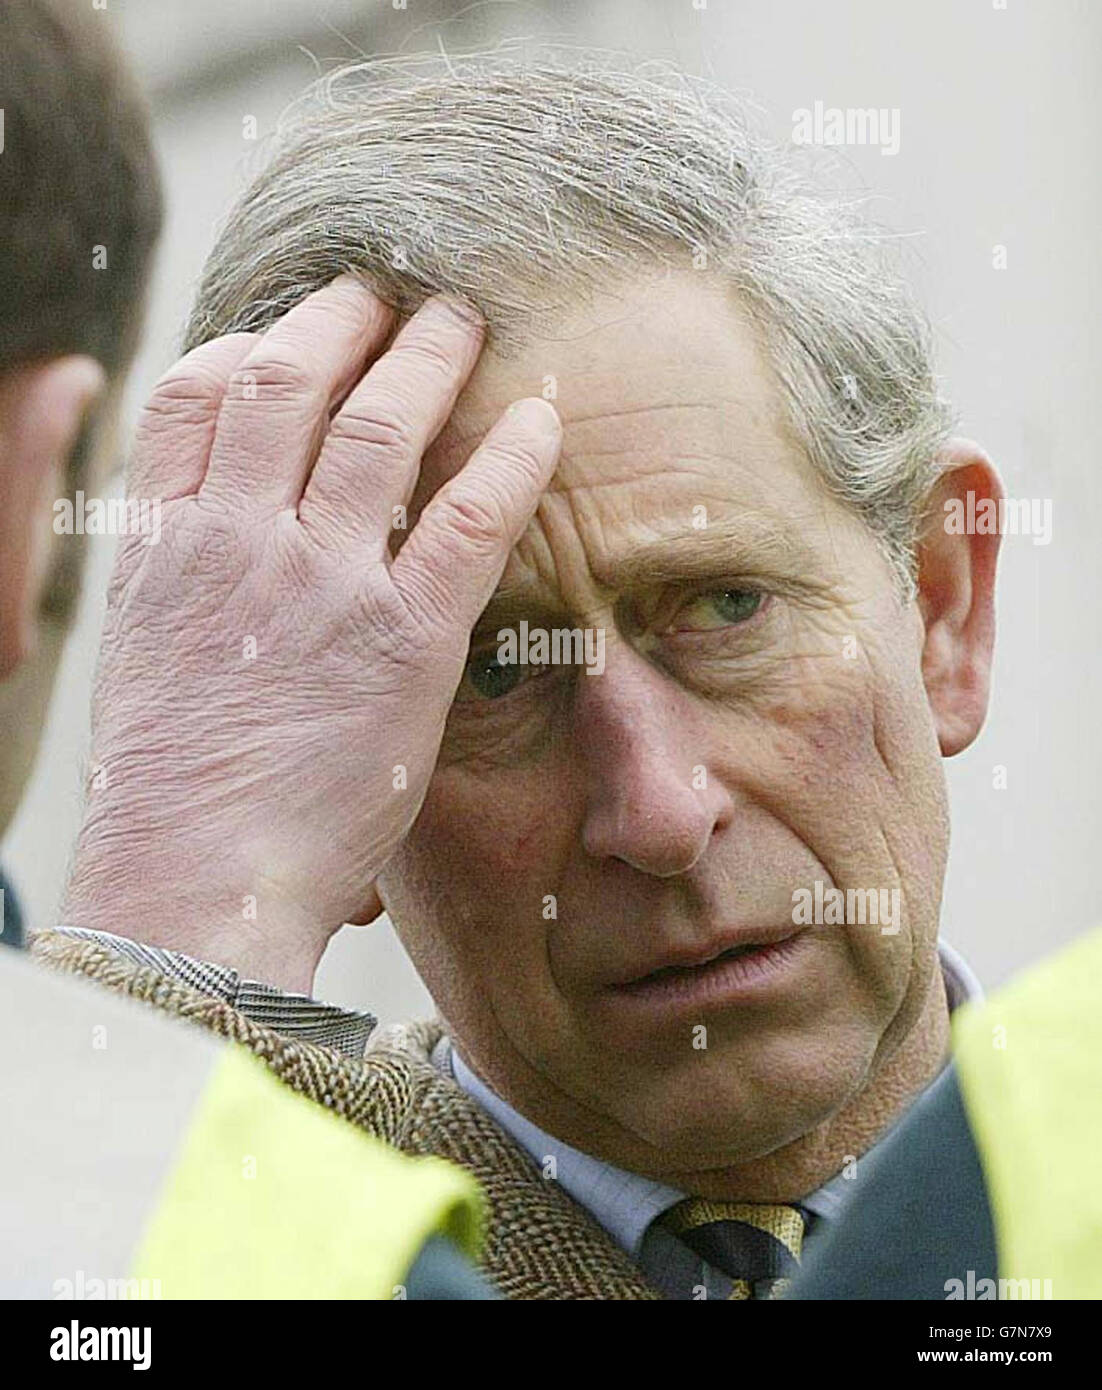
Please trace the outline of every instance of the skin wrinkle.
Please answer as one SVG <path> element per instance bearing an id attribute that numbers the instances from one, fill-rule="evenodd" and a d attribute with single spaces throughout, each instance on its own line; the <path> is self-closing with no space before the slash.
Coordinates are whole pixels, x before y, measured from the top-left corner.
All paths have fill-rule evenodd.
<path id="1" fill-rule="evenodd" d="M 824 893 L 833 888 L 842 887 L 843 893 L 845 888 L 836 877 L 828 861 L 822 861 Z M 796 826 L 785 819 L 783 804 L 778 803 L 769 808 L 771 813 L 788 826 L 797 837 L 802 838 Z M 847 937 L 841 936 L 843 947 L 849 957 L 853 957 L 853 948 Z M 874 1062 L 870 1061 L 866 1074 L 873 1069 Z"/>
<path id="2" fill-rule="evenodd" d="M 708 401 L 704 400 L 679 402 L 675 401 L 648 405 L 644 408 L 632 407 L 589 415 L 571 415 L 571 422 L 577 426 L 591 423 L 602 424 L 611 420 L 623 420 L 683 411 L 701 410 L 713 414 L 719 414 L 723 407 L 738 406 L 737 398 L 733 397 L 728 401 Z M 555 490 L 553 481 L 551 490 Z"/>

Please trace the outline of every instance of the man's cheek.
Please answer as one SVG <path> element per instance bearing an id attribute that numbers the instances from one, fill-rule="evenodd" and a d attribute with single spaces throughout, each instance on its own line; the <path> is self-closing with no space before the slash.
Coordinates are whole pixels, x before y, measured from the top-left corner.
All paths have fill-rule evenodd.
<path id="1" fill-rule="evenodd" d="M 451 905 L 449 931 L 470 932 L 477 937 L 509 935 L 514 937 L 527 926 L 533 931 L 544 930 L 553 922 L 557 890 L 555 864 L 561 859 L 561 837 L 552 813 L 533 795 L 508 795 L 500 784 L 491 789 L 480 781 L 452 772 L 436 775 L 419 817 L 399 853 L 403 880 L 423 883 L 428 895 L 439 903 L 446 897 Z"/>
<path id="2" fill-rule="evenodd" d="M 876 924 L 848 923 L 820 928 L 845 934 L 876 991 L 896 995 L 909 970 L 911 932 L 926 934 L 930 848 L 918 853 L 913 825 L 916 782 L 923 780 L 894 712 L 897 699 L 877 690 L 868 667 L 854 671 L 852 678 L 831 667 L 819 667 L 791 687 L 788 698 L 775 700 L 754 747 L 754 761 L 747 769 L 751 793 L 799 837 L 820 867 L 811 881 L 788 884 L 794 896 L 816 892 L 815 878 L 822 878 L 822 894 L 833 888 L 858 892 L 865 903 L 876 894 Z"/>
<path id="3" fill-rule="evenodd" d="M 499 776 L 485 777 L 460 768 L 438 770 L 429 787 L 422 810 L 409 838 L 412 844 L 438 858 L 449 859 L 454 867 L 476 862 L 481 872 L 503 871 L 510 864 L 514 872 L 519 868 L 517 855 L 532 853 L 542 818 L 539 803 L 524 784 L 516 787 L 515 780 Z"/>
<path id="4" fill-rule="evenodd" d="M 793 663 L 784 680 L 756 696 L 750 710 L 755 735 L 735 743 L 746 750 L 748 772 L 764 789 L 779 793 L 778 811 L 798 809 L 812 816 L 829 808 L 837 815 L 840 795 L 844 796 L 845 815 L 852 819 L 878 803 L 876 785 L 885 771 L 877 745 L 873 699 L 865 671 L 847 671 L 834 661 L 805 659 Z"/>

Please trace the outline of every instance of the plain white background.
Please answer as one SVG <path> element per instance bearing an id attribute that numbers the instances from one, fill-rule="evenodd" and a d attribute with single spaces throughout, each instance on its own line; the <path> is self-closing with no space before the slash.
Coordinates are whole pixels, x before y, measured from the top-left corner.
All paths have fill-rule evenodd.
<path id="1" fill-rule="evenodd" d="M 854 179 L 872 193 L 876 220 L 906 235 L 908 266 L 936 327 L 940 366 L 967 433 L 985 444 L 1013 496 L 1052 498 L 1054 539 L 1047 547 L 1007 537 L 999 586 L 999 640 L 991 716 L 977 744 L 947 765 L 955 830 L 942 927 L 989 987 L 1099 920 L 1093 874 L 1102 829 L 1096 785 L 1100 676 L 1097 452 L 1100 295 L 1097 243 L 1101 212 L 1098 171 L 1100 7 L 1082 0 L 923 0 L 743 0 L 637 0 L 453 3 L 376 0 L 111 0 L 103 21 L 117 27 L 151 95 L 169 213 L 145 341 L 129 385 L 128 424 L 157 376 L 173 360 L 195 281 L 215 231 L 259 152 L 243 135 L 245 117 L 255 115 L 262 135 L 318 69 L 363 53 L 473 48 L 507 37 L 546 37 L 673 60 L 689 71 L 755 95 L 778 139 L 790 137 L 794 110 L 814 106 L 897 108 L 902 142 L 894 158 L 867 147 L 844 152 Z M 2 853 L 35 928 L 52 923 L 79 814 L 80 767 L 87 740 L 87 702 L 112 541 L 95 540 L 80 619 L 66 659 L 35 777 Z M 339 934 L 324 960 L 317 992 L 338 1002 L 370 1005 L 384 1021 L 429 1012 L 432 1006 L 387 924 Z M 998 764 L 1006 768 L 1006 789 L 993 786 Z M 994 268 L 996 246 L 1005 247 L 1006 269 Z"/>

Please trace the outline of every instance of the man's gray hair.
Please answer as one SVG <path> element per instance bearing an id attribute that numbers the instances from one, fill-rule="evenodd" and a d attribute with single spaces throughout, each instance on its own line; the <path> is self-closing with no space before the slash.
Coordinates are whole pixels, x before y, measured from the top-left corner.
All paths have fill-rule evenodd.
<path id="1" fill-rule="evenodd" d="M 586 50 L 543 50 L 536 55 L 510 48 L 475 56 L 369 60 L 322 78 L 288 114 L 275 137 L 273 156 L 234 209 L 207 263 L 185 341 L 189 348 L 225 332 L 261 329 L 343 270 L 353 270 L 404 314 L 434 292 L 463 295 L 482 310 L 498 351 L 517 344 L 626 275 L 682 268 L 722 279 L 736 290 L 758 331 L 783 393 L 789 423 L 830 488 L 868 522 L 907 592 L 913 592 L 914 544 L 951 421 L 932 369 L 927 324 L 885 253 L 888 239 L 872 231 L 845 200 L 809 194 L 791 151 L 776 148 L 755 133 L 747 105 L 712 85 L 656 64 L 637 65 Z"/>

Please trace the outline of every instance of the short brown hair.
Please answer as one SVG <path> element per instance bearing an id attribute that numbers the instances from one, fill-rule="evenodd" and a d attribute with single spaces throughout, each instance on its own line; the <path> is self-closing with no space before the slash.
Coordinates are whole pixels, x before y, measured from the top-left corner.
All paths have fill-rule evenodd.
<path id="1" fill-rule="evenodd" d="M 136 344 L 149 265 L 161 222 L 161 195 L 144 105 L 115 52 L 107 14 L 72 0 L 4 0 L 0 7 L 0 107 L 3 113 L 3 148 L 0 154 L 0 374 L 18 365 L 73 353 L 89 354 L 112 376 L 127 366 Z"/>

